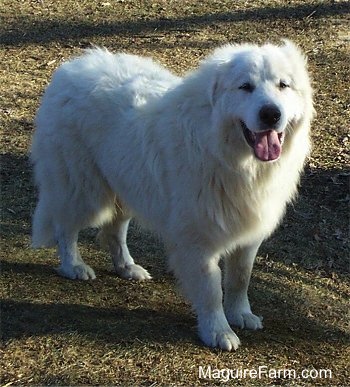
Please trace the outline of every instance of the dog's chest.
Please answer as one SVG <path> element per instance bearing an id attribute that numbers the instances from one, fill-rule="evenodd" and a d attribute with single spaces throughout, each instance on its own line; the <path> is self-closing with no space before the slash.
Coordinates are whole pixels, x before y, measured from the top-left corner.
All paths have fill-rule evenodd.
<path id="1" fill-rule="evenodd" d="M 221 222 L 230 235 L 234 235 L 237 239 L 256 238 L 264 238 L 270 235 L 280 221 L 285 211 L 286 205 L 294 195 L 296 191 L 296 186 L 297 178 L 291 178 L 287 179 L 279 171 L 272 175 L 268 174 L 260 176 L 236 178 L 215 192 L 215 196 L 217 220 L 221 218 Z"/>

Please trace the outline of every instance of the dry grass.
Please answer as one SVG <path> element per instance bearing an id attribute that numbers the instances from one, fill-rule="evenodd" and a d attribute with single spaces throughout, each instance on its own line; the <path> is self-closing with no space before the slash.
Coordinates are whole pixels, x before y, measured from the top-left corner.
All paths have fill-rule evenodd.
<path id="1" fill-rule="evenodd" d="M 337 1 L 267 0 L 251 1 L 130 1 L 126 0 L 92 1 L 16 1 L 3 0 L 1 4 L 0 103 L 2 138 L 2 231 L 1 332 L 0 381 L 3 385 L 52 384 L 56 385 L 99 384 L 192 385 L 212 382 L 198 379 L 198 367 L 208 365 L 221 368 L 255 368 L 264 365 L 274 368 L 312 369 L 329 368 L 333 373 L 333 380 L 243 379 L 231 383 L 242 385 L 347 385 L 349 380 L 349 263 L 347 237 L 349 200 L 347 158 L 349 114 L 349 34 L 346 2 Z M 105 254 L 98 249 L 91 231 L 84 233 L 81 241 L 83 254 L 97 271 L 98 279 L 90 283 L 70 281 L 57 277 L 52 269 L 57 263 L 53 250 L 30 251 L 30 219 L 35 200 L 27 154 L 33 127 L 33 118 L 42 92 L 53 70 L 65 59 L 92 43 L 113 49 L 151 55 L 177 72 L 182 73 L 192 67 L 212 48 L 225 42 L 279 40 L 281 36 L 293 39 L 308 53 L 310 68 L 314 81 L 317 118 L 313 126 L 314 151 L 302 181 L 300 199 L 289 210 L 284 224 L 261 249 L 251 285 L 251 298 L 257 312 L 265 317 L 265 329 L 260 332 L 238 332 L 244 345 L 235 353 L 225 353 L 203 347 L 196 337 L 195 321 L 188 306 L 176 292 L 172 277 L 166 274 L 162 246 L 153 236 L 134 227 L 130 236 L 132 254 L 155 276 L 152 282 L 140 284 L 124 281 L 113 275 Z"/>

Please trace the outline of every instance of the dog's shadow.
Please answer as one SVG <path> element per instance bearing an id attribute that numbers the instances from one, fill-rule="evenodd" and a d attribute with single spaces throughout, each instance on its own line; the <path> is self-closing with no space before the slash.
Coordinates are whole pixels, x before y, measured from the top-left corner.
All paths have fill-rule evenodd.
<path id="1" fill-rule="evenodd" d="M 12 276 L 17 273 L 25 276 L 26 286 L 38 288 L 33 292 L 40 293 L 42 289 L 47 289 L 46 300 L 38 296 L 39 301 L 27 300 L 21 291 L 14 289 L 10 298 L 1 300 L 1 335 L 4 342 L 15 338 L 35 336 L 57 335 L 74 333 L 92 339 L 114 344 L 138 341 L 156 343 L 177 342 L 181 340 L 196 340 L 195 325 L 195 317 L 189 313 L 185 315 L 166 304 L 159 306 L 151 302 L 147 304 L 143 303 L 144 297 L 140 297 L 140 287 L 145 288 L 144 284 L 122 280 L 106 272 L 98 273 L 100 277 L 95 281 L 85 282 L 68 280 L 57 276 L 49 265 L 2 262 L 2 274 Z M 94 298 L 93 302 L 80 299 L 87 295 Z M 61 300 L 54 296 L 62 293 L 67 294 Z M 106 294 L 111 288 L 115 292 Z M 72 302 L 71 294 L 75 294 Z"/>
<path id="2" fill-rule="evenodd" d="M 56 302 L 48 304 L 20 301 L 6 300 L 1 302 L 2 326 L 1 332 L 4 342 L 14 338 L 34 336 L 40 336 L 75 333 L 94 340 L 101 340 L 105 342 L 114 344 L 132 342 L 136 340 L 156 343 L 195 339 L 195 329 L 191 328 L 194 322 L 191 317 L 185 317 L 175 312 L 161 312 L 144 307 L 140 307 L 136 309 L 129 309 L 119 306 L 108 308 L 97 306 L 89 306 L 81 304 L 69 304 Z"/>

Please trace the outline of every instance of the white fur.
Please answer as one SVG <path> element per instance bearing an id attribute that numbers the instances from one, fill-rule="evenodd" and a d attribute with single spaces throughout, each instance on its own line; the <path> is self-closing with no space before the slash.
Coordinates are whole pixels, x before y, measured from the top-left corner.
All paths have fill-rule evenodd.
<path id="1" fill-rule="evenodd" d="M 252 329 L 261 329 L 261 319 L 251 312 L 247 292 L 254 259 L 261 242 L 270 235 L 282 218 L 287 204 L 296 194 L 299 176 L 310 147 L 309 128 L 313 112 L 312 93 L 303 55 L 291 42 L 285 41 L 282 46 L 228 45 L 218 49 L 193 72 L 180 79 L 150 59 L 124 54 L 114 55 L 103 49 L 92 49 L 80 57 L 64 64 L 56 71 L 45 93 L 37 118 L 32 150 L 36 182 L 39 189 L 39 200 L 33 220 L 33 247 L 58 245 L 60 260 L 59 274 L 70 278 L 95 279 L 95 273 L 80 257 L 77 245 L 78 232 L 86 226 L 102 226 L 100 237 L 109 247 L 116 271 L 121 277 L 141 280 L 151 278 L 147 271 L 134 263 L 126 244 L 126 236 L 129 219 L 133 216 L 146 223 L 163 237 L 168 252 L 170 265 L 197 314 L 200 338 L 208 345 L 228 350 L 236 349 L 240 342 L 228 323 Z M 286 133 L 281 157 L 273 162 L 264 162 L 257 159 L 243 136 L 242 121 L 253 133 L 259 130 L 259 111 L 264 104 L 273 104 L 281 110 L 281 117 L 277 130 Z M 222 303 L 221 274 L 218 263 L 223 255 L 226 261 L 224 308 Z M 251 93 L 239 88 L 245 82 L 254 83 L 255 89 Z M 278 86 L 281 79 L 290 86 L 282 90 Z"/>

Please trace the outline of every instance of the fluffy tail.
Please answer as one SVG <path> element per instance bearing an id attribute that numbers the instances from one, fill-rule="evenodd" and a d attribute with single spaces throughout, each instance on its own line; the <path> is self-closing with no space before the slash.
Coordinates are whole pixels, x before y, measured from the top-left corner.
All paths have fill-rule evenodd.
<path id="1" fill-rule="evenodd" d="M 32 228 L 32 247 L 35 248 L 52 247 L 56 245 L 54 233 L 54 228 L 51 215 L 50 217 L 50 212 L 45 209 L 40 200 L 34 214 Z"/>

